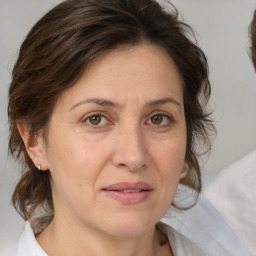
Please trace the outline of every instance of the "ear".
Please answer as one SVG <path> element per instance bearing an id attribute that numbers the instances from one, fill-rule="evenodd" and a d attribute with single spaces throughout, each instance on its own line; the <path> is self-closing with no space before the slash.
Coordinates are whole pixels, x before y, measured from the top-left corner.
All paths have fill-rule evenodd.
<path id="1" fill-rule="evenodd" d="M 189 165 L 185 162 L 184 161 L 184 165 L 182 169 L 181 173 L 183 173 L 187 172 L 188 166 Z"/>
<path id="2" fill-rule="evenodd" d="M 38 168 L 40 164 L 40 170 L 48 170 L 49 168 L 46 155 L 46 148 L 45 141 L 41 133 L 36 134 L 38 135 L 34 135 L 30 133 L 30 128 L 25 124 L 22 123 L 17 125 L 18 130 L 21 136 L 26 148 L 27 152 L 29 155 L 34 164 L 37 168 Z"/>
<path id="3" fill-rule="evenodd" d="M 186 161 L 184 161 L 184 167 L 183 167 L 181 172 L 180 175 L 180 180 L 185 178 L 188 172 L 188 167 L 189 169 L 188 163 L 187 165 Z"/>

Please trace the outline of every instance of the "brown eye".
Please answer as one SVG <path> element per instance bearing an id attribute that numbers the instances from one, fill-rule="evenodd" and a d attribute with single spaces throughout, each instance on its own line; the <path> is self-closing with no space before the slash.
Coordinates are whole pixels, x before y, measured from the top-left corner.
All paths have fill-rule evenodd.
<path id="1" fill-rule="evenodd" d="M 86 124 L 88 128 L 105 128 L 110 125 L 112 124 L 104 115 L 95 113 L 96 114 L 90 114 L 92 115 L 88 116 L 81 121 Z"/>
<path id="2" fill-rule="evenodd" d="M 94 115 L 88 118 L 88 122 L 90 122 L 90 124 L 95 125 L 99 125 L 101 123 L 102 119 L 103 118 L 99 115 Z"/>
<path id="3" fill-rule="evenodd" d="M 146 122 L 146 124 L 155 126 L 156 127 L 162 128 L 163 127 L 167 127 L 174 123 L 174 122 L 171 116 L 167 115 L 168 114 L 157 113 L 152 115 L 151 116 Z"/>
<path id="4" fill-rule="evenodd" d="M 158 115 L 160 114 L 156 115 L 155 114 L 152 118 L 151 116 L 151 120 L 152 124 L 158 125 L 162 123 L 163 119 L 163 115 Z"/>

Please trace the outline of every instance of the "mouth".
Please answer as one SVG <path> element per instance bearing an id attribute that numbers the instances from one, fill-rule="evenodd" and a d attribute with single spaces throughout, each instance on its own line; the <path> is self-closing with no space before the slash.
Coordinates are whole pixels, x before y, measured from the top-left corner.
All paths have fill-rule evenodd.
<path id="1" fill-rule="evenodd" d="M 106 187 L 101 190 L 109 197 L 123 204 L 129 205 L 133 205 L 141 203 L 147 199 L 152 193 L 153 192 L 153 188 L 148 184 L 143 182 L 131 183 L 125 182 L 121 182 L 123 183 L 116 183 Z"/>
<path id="2" fill-rule="evenodd" d="M 128 193 L 136 193 L 144 191 L 142 190 L 138 190 L 140 189 L 134 190 L 130 190 L 132 189 L 128 190 L 122 190 L 119 192 Z"/>

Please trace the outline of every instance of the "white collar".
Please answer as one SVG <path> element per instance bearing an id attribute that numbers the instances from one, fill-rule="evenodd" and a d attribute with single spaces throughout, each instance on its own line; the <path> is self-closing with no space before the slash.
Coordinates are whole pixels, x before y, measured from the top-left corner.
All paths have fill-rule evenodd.
<path id="1" fill-rule="evenodd" d="M 182 256 L 193 255 L 200 256 L 204 255 L 200 249 L 190 240 L 181 234 L 176 231 L 168 225 L 164 224 L 174 255 L 175 256 Z M 17 256 L 48 256 L 45 252 L 40 246 L 37 241 L 35 237 L 34 232 L 29 221 L 28 220 L 25 224 L 25 228 L 21 235 L 19 240 L 17 252 Z"/>
<path id="2" fill-rule="evenodd" d="M 34 232 L 29 221 L 28 220 L 25 224 L 25 228 L 20 237 L 17 250 L 17 256 L 48 256 L 40 246 L 37 241 L 35 237 Z"/>

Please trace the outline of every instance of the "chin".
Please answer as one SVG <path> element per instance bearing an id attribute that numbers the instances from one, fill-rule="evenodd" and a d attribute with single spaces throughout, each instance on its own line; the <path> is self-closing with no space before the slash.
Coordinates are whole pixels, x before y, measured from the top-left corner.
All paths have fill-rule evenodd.
<path id="1" fill-rule="evenodd" d="M 134 216 L 127 214 L 126 216 L 124 215 L 114 217 L 110 220 L 106 220 L 105 230 L 112 235 L 117 236 L 123 237 L 132 236 L 139 236 L 144 234 L 150 230 L 151 229 L 155 227 L 155 225 L 158 221 L 153 220 L 150 218 L 145 217 L 147 216 Z"/>

